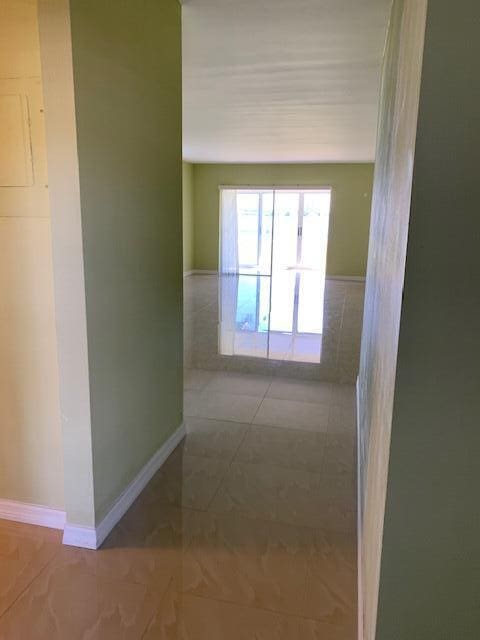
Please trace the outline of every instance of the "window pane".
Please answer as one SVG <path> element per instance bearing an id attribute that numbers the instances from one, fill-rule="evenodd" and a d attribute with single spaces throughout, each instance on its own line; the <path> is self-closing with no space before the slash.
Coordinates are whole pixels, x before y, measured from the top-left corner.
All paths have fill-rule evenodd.
<path id="1" fill-rule="evenodd" d="M 256 267 L 258 263 L 259 240 L 258 236 L 259 226 L 259 193 L 237 193 L 238 231 L 238 245 L 239 263 L 240 267 Z"/>
<path id="2" fill-rule="evenodd" d="M 298 225 L 299 192 L 294 192 L 276 191 L 274 205 L 274 250 L 273 254 L 274 258 L 274 270 L 293 268 L 297 265 Z"/>
<path id="3" fill-rule="evenodd" d="M 304 208 L 302 237 L 301 264 L 303 268 L 316 269 L 325 270 L 328 239 L 328 235 L 330 204 L 330 191 L 322 192 L 305 192 L 304 197 Z"/>

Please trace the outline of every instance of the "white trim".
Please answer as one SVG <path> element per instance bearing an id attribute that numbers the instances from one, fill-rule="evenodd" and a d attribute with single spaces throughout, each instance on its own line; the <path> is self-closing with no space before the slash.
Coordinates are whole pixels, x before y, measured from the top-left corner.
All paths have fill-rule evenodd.
<path id="1" fill-rule="evenodd" d="M 63 544 L 91 549 L 98 549 L 109 534 L 143 490 L 148 483 L 178 445 L 184 437 L 186 432 L 184 423 L 182 424 L 155 453 L 119 497 L 106 515 L 95 528 L 79 526 L 67 523 L 64 531 Z"/>
<path id="2" fill-rule="evenodd" d="M 0 499 L 0 519 L 13 521 L 56 529 L 64 529 L 66 516 L 64 511 L 59 510 L 47 507 L 15 501 Z"/>
<path id="3" fill-rule="evenodd" d="M 361 452 L 360 423 L 359 419 L 360 413 L 360 397 L 359 378 L 357 375 L 356 384 L 356 417 L 357 439 L 357 584 L 357 612 L 358 634 L 358 640 L 363 640 L 364 636 L 364 632 L 363 615 L 364 611 L 363 592 L 362 552 L 363 546 L 363 541 L 361 521 L 361 502 L 362 498 L 361 467 Z"/>
<path id="4" fill-rule="evenodd" d="M 65 545 L 89 549 L 96 550 L 100 546 L 97 542 L 97 538 L 96 529 L 92 527 L 84 527 L 75 525 L 71 525 L 67 523 L 64 528 L 63 543 Z"/>
<path id="5" fill-rule="evenodd" d="M 192 275 L 216 275 L 218 274 L 218 270 L 208 270 L 196 269 L 191 272 Z"/>
<path id="6" fill-rule="evenodd" d="M 327 274 L 326 276 L 326 280 L 353 282 L 363 283 L 367 279 L 363 276 L 351 276 L 347 275 L 337 276 L 331 276 Z M 218 275 L 219 272 L 216 270 L 208 270 L 196 269 L 184 273 L 184 277 L 195 275 Z M 232 274 L 235 275 L 257 275 L 255 274 Z"/>
<path id="7" fill-rule="evenodd" d="M 237 185 L 219 185 L 218 190 L 252 191 L 250 190 L 259 191 L 311 191 L 318 192 L 327 191 L 332 192 L 334 188 L 330 185 L 304 185 L 300 184 L 282 185 L 273 184 L 269 185 L 242 184 Z"/>
<path id="8" fill-rule="evenodd" d="M 366 281 L 366 278 L 362 276 L 347 276 L 349 275 L 341 276 L 331 276 L 327 275 L 326 278 L 328 280 L 344 281 L 349 282 L 357 282 L 361 283 Z"/>

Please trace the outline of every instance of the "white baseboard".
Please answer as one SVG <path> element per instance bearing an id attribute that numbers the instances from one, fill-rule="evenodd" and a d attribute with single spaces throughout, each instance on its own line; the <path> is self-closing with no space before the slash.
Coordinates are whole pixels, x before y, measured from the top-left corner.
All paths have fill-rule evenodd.
<path id="1" fill-rule="evenodd" d="M 357 282 L 361 283 L 366 281 L 366 278 L 361 276 L 331 276 L 327 275 L 326 278 L 328 280 L 344 281 L 349 282 Z"/>
<path id="2" fill-rule="evenodd" d="M 363 489 L 361 480 L 362 476 L 361 463 L 361 450 L 360 423 L 359 419 L 360 413 L 360 398 L 359 379 L 357 376 L 356 383 L 356 416 L 357 438 L 357 583 L 357 604 L 358 640 L 363 640 L 364 636 L 364 629 L 363 616 L 364 612 L 363 591 L 363 565 L 362 561 L 363 557 L 363 537 L 361 513 L 361 504 Z"/>
<path id="3" fill-rule="evenodd" d="M 208 270 L 196 269 L 191 272 L 192 275 L 217 275 L 219 271 L 215 270 Z"/>
<path id="4" fill-rule="evenodd" d="M 326 275 L 326 280 L 330 280 L 352 282 L 357 282 L 361 283 L 366 281 L 366 278 L 362 276 L 350 276 L 346 275 L 338 276 L 334 276 Z M 184 272 L 184 277 L 187 277 L 195 275 L 218 275 L 218 270 L 209 270 L 195 269 L 188 271 Z"/>
<path id="5" fill-rule="evenodd" d="M 366 281 L 366 278 L 361 276 L 347 276 L 349 275 L 341 276 L 331 276 L 327 275 L 326 278 L 327 280 L 331 280 L 351 282 L 357 282 L 361 283 Z M 195 275 L 217 275 L 219 271 L 215 270 L 207 270 L 195 269 L 188 271 L 184 272 L 184 277 L 187 277 Z"/>
<path id="6" fill-rule="evenodd" d="M 154 475 L 185 436 L 185 427 L 183 423 L 156 452 L 122 493 L 106 515 L 95 528 L 79 526 L 67 523 L 64 530 L 63 544 L 90 549 L 98 549 L 105 539 L 143 490 Z"/>
<path id="7" fill-rule="evenodd" d="M 36 505 L 14 501 L 1 499 L 0 502 L 0 519 L 13 521 L 56 529 L 64 529 L 66 516 L 64 511 Z"/>

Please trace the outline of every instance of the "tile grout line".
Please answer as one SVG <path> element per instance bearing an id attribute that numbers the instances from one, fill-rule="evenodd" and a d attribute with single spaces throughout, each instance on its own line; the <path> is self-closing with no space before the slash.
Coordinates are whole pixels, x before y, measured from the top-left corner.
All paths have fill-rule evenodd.
<path id="1" fill-rule="evenodd" d="M 213 495 L 206 508 L 206 512 L 210 512 L 210 508 L 214 501 L 221 487 L 224 482 L 228 472 L 231 470 L 233 462 L 251 427 L 251 422 L 242 424 L 249 424 L 241 440 L 229 462 L 227 467 Z M 259 404 L 256 414 L 261 405 L 263 397 Z M 236 424 L 241 424 L 240 422 Z"/>
<path id="2" fill-rule="evenodd" d="M 303 621 L 301 620 L 308 621 L 321 622 L 324 620 L 320 618 L 313 618 L 305 615 L 292 613 L 287 612 L 260 606 L 251 606 L 247 604 L 215 597 L 196 594 L 181 590 L 182 595 L 188 596 L 193 598 L 197 598 L 201 600 L 213 601 L 253 611 L 260 611 L 280 616 L 288 617 L 296 620 Z"/>
<path id="3" fill-rule="evenodd" d="M 253 425 L 256 417 L 267 395 L 267 394 L 271 387 L 273 383 L 273 379 L 272 379 L 269 384 L 263 395 L 255 413 L 250 423 L 251 427 Z"/>
<path id="4" fill-rule="evenodd" d="M 33 584 L 45 571 L 54 561 L 61 552 L 61 546 L 57 551 L 52 557 L 41 569 L 29 582 L 25 587 L 5 610 L 0 616 L 0 623 L 4 617 L 15 605 L 28 590 Z"/>

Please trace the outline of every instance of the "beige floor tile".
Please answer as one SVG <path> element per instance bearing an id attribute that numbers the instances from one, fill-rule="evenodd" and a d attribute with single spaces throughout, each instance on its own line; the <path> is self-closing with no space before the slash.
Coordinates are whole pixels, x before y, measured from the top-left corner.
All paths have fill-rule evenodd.
<path id="1" fill-rule="evenodd" d="M 329 409 L 328 405 L 269 398 L 265 398 L 262 402 L 254 420 L 254 424 L 282 427 L 320 432 L 326 432 L 328 427 Z"/>
<path id="2" fill-rule="evenodd" d="M 145 634 L 144 640 L 298 640 L 300 619 L 266 611 L 184 594 L 172 586 Z"/>
<path id="3" fill-rule="evenodd" d="M 206 388 L 207 391 L 237 394 L 259 397 L 263 397 L 269 389 L 272 379 L 271 377 L 261 376 L 250 374 L 246 374 L 224 371 L 226 372 L 217 373 L 208 384 Z"/>
<path id="4" fill-rule="evenodd" d="M 314 472 L 321 472 L 323 467 L 323 459 L 326 442 L 326 434 L 313 432 L 303 430 L 253 425 L 249 430 L 235 456 L 235 461 L 241 462 L 282 466 L 294 469 L 302 469 Z"/>
<path id="5" fill-rule="evenodd" d="M 331 399 L 333 404 L 337 404 L 343 405 L 350 408 L 355 406 L 356 400 L 356 390 L 354 385 L 346 384 L 333 384 L 332 387 L 332 395 Z"/>
<path id="6" fill-rule="evenodd" d="M 119 581 L 147 585 L 160 594 L 166 589 L 173 576 L 177 575 L 181 565 L 182 531 L 182 518 L 180 510 L 163 506 L 161 509 L 152 508 L 152 505 L 146 506 L 141 500 L 136 502 L 132 508 L 116 527 L 99 550 L 93 551 L 68 547 L 63 547 L 54 562 L 79 569 L 113 582 Z"/>
<path id="7" fill-rule="evenodd" d="M 358 634 L 357 624 L 354 618 L 348 622 L 332 623 L 327 623 L 314 620 L 305 619 L 300 621 L 299 626 L 299 640 L 357 640 Z"/>
<path id="8" fill-rule="evenodd" d="M 185 420 L 187 435 L 184 441 L 183 446 L 184 453 L 188 455 L 202 456 L 206 457 L 223 459 L 225 461 L 230 461 L 235 453 L 244 437 L 249 425 L 230 421 L 221 421 L 204 418 L 186 418 Z"/>
<path id="9" fill-rule="evenodd" d="M 0 617 L 7 609 L 59 551 L 61 547 L 61 532 L 0 520 Z"/>
<path id="10" fill-rule="evenodd" d="M 215 374 L 214 372 L 201 369 L 194 369 L 188 368 L 184 370 L 184 389 L 187 390 L 198 391 L 202 391 L 211 380 Z"/>
<path id="11" fill-rule="evenodd" d="M 280 612 L 300 615 L 303 609 L 307 571 L 313 550 L 313 532 L 307 529 L 272 522 L 254 521 L 245 518 L 218 516 L 211 513 L 191 512 L 184 515 L 182 590 L 191 594 Z"/>
<path id="12" fill-rule="evenodd" d="M 354 444 L 354 437 L 348 434 L 329 435 L 327 437 L 323 466 L 323 472 L 327 475 L 335 475 L 339 474 L 353 476 L 356 472 L 356 448 Z"/>
<path id="13" fill-rule="evenodd" d="M 181 449 L 177 449 L 157 473 L 144 491 L 142 501 L 152 508 L 164 504 L 199 509 L 206 509 L 210 503 L 218 487 L 228 468 L 228 462 L 218 459 L 185 455 Z"/>
<path id="14" fill-rule="evenodd" d="M 212 392 L 207 392 L 206 390 L 200 393 L 189 391 L 185 392 L 184 413 L 187 417 L 201 417 L 221 420 L 234 421 L 244 423 L 250 423 L 253 419 L 261 402 L 261 398 L 253 396 L 226 393 Z"/>
<path id="15" fill-rule="evenodd" d="M 272 383 L 266 395 L 267 398 L 272 398 L 313 403 L 327 404 L 331 401 L 332 393 L 332 385 L 325 382 L 306 381 L 291 379 L 275 379 Z"/>
<path id="16" fill-rule="evenodd" d="M 337 533 L 326 534 L 318 531 L 315 534 L 315 549 L 309 567 L 304 613 L 305 617 L 315 619 L 326 624 L 347 627 L 356 619 L 357 593 L 356 537 L 352 535 L 348 536 Z"/>
<path id="17" fill-rule="evenodd" d="M 332 434 L 341 434 L 343 433 L 350 434 L 355 437 L 356 435 L 356 416 L 355 409 L 346 405 L 337 405 L 333 404 L 331 408 L 328 420 L 328 431 Z"/>
<path id="18" fill-rule="evenodd" d="M 30 586 L 0 620 L 0 640 L 110 640 L 139 640 L 158 606 L 159 597 L 151 595 L 143 585 L 107 581 L 90 573 L 71 566 L 57 563 L 47 568 Z"/>
<path id="19" fill-rule="evenodd" d="M 337 496 L 330 497 L 331 490 L 325 487 L 322 475 L 303 471 L 265 465 L 249 464 L 233 462 L 219 488 L 209 510 L 219 513 L 237 513 L 256 519 L 275 521 L 316 528 L 349 531 L 355 524 L 354 505 L 346 504 L 346 500 L 340 501 Z"/>

